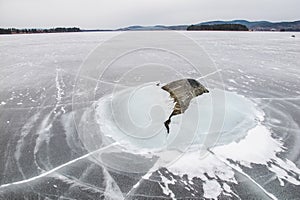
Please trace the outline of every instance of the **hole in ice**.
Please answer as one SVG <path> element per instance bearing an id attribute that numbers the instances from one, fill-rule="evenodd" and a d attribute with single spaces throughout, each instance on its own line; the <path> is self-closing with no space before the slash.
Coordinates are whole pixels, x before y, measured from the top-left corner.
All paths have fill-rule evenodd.
<path id="1" fill-rule="evenodd" d="M 169 94 L 154 83 L 147 83 L 136 87 L 126 89 L 100 99 L 97 104 L 96 110 L 98 123 L 101 131 L 104 136 L 116 141 L 126 149 L 135 153 L 144 151 L 151 152 L 160 151 L 166 149 L 173 149 L 183 151 L 192 146 L 200 146 L 208 148 L 212 146 L 227 144 L 244 138 L 249 130 L 257 125 L 258 121 L 262 120 L 263 113 L 256 106 L 253 102 L 242 96 L 235 93 L 216 89 L 210 89 L 210 93 L 193 98 L 189 107 L 184 114 L 174 116 L 170 125 L 170 132 L 169 136 L 163 122 L 171 114 L 174 104 Z"/>

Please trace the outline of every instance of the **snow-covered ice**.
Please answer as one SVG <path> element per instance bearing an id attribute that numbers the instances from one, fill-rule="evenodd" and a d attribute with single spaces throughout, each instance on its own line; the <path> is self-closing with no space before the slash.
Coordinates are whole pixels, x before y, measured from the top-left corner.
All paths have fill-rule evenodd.
<path id="1" fill-rule="evenodd" d="M 1 36 L 0 57 L 0 198 L 7 199 L 151 199 L 300 199 L 299 125 L 300 97 L 300 76 L 299 65 L 300 42 L 298 38 L 291 38 L 289 33 L 185 32 L 139 32 L 113 33 L 80 33 L 21 35 Z M 168 93 L 159 88 L 165 83 L 186 77 L 197 79 L 209 89 L 210 93 L 194 98 L 185 113 L 172 118 L 169 136 L 163 123 L 169 115 L 174 105 Z"/>

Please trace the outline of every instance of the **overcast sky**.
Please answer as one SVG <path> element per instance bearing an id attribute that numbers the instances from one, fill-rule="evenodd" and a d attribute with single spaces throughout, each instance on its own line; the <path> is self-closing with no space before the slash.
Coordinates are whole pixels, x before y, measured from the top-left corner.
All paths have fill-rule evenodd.
<path id="1" fill-rule="evenodd" d="M 288 21 L 300 20 L 299 7 L 300 9 L 300 0 L 0 0 L 0 27 L 4 27 L 29 28 L 33 27 L 42 28 L 48 28 L 62 26 L 74 26 L 87 29 L 106 29 L 122 27 L 133 25 L 150 25 L 161 24 L 165 25 L 184 24 L 191 24 L 205 21 L 218 20 L 244 19 L 251 20 Z"/>

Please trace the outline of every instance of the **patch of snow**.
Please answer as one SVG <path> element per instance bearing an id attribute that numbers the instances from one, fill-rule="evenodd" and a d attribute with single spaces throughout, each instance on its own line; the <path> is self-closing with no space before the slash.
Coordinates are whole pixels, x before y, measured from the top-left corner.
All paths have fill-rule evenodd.
<path id="1" fill-rule="evenodd" d="M 215 180 L 209 180 L 205 181 L 203 185 L 204 195 L 205 198 L 217 200 L 219 195 L 220 195 L 223 190 L 222 189 L 219 183 Z"/>
<path id="2" fill-rule="evenodd" d="M 223 187 L 224 189 L 227 193 L 231 193 L 232 191 L 229 185 L 225 183 L 223 183 Z"/>
<path id="3" fill-rule="evenodd" d="M 66 111 L 65 108 L 62 106 L 61 109 L 61 110 L 65 115 Z"/>
<path id="4" fill-rule="evenodd" d="M 233 79 L 228 79 L 228 81 L 232 83 L 237 84 L 237 82 Z"/>
<path id="5" fill-rule="evenodd" d="M 162 180 L 161 179 L 161 183 L 159 183 L 160 187 L 161 187 L 164 194 L 171 197 L 172 199 L 176 199 L 175 196 L 175 195 L 171 189 L 169 188 L 169 184 L 170 184 L 174 185 L 176 182 L 176 181 L 172 176 L 172 180 L 170 180 L 164 176 L 164 175 L 160 173 L 160 171 L 157 172 L 159 173 Z"/>
<path id="6" fill-rule="evenodd" d="M 235 141 L 230 144 L 224 146 L 216 147 L 213 150 L 214 153 L 223 157 L 229 158 L 235 161 L 239 162 L 243 165 L 251 168 L 251 163 L 266 165 L 268 161 L 272 159 L 276 159 L 276 153 L 282 151 L 282 143 L 272 138 L 269 130 L 265 126 L 259 125 L 249 131 L 247 136 L 239 142 L 235 142 Z"/>
<path id="7" fill-rule="evenodd" d="M 300 174 L 299 171 L 300 171 L 295 165 L 295 164 L 288 160 L 289 161 L 285 162 L 284 161 L 280 159 L 276 159 L 276 163 L 278 163 L 280 167 L 277 166 L 273 164 L 269 167 L 270 171 L 274 172 L 276 175 L 279 181 L 281 186 L 283 186 L 285 185 L 283 180 L 284 180 L 295 185 L 300 185 L 300 182 L 296 177 Z M 293 173 L 299 174 L 297 175 L 295 175 L 295 177 L 290 175 L 289 173 Z"/>
<path id="8" fill-rule="evenodd" d="M 247 136 L 242 140 L 238 142 L 233 142 L 227 145 L 216 147 L 212 150 L 215 154 L 224 158 L 232 160 L 239 163 L 245 167 L 252 168 L 251 164 L 258 164 L 265 165 L 271 172 L 275 173 L 280 182 L 281 187 L 285 185 L 282 179 L 295 185 L 300 185 L 300 181 L 295 178 L 296 174 L 300 174 L 300 170 L 294 163 L 289 160 L 284 161 L 276 155 L 277 153 L 285 151 L 285 149 L 282 143 L 271 136 L 271 132 L 264 126 L 260 124 L 249 131 Z"/>
<path id="9" fill-rule="evenodd" d="M 170 166 L 168 168 L 170 171 L 178 175 L 182 176 L 186 174 L 188 175 L 190 181 L 194 177 L 198 177 L 202 179 L 203 180 L 208 180 L 206 176 L 203 174 L 208 174 L 210 178 L 216 178 L 214 179 L 220 178 L 220 179 L 228 182 L 237 183 L 236 179 L 235 179 L 233 170 L 224 163 L 213 156 L 215 155 L 209 154 L 204 155 L 206 156 L 201 156 L 201 152 L 197 151 L 193 152 L 189 152 L 185 154 L 181 157 L 174 163 Z"/>

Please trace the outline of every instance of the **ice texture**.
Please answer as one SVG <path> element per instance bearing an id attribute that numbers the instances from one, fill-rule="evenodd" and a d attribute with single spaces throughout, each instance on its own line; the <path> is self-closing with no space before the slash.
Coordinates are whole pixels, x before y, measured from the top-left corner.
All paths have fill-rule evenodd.
<path id="1" fill-rule="evenodd" d="M 0 199 L 196 199 L 300 199 L 299 121 L 300 105 L 300 74 L 299 69 L 300 37 L 291 38 L 291 33 L 241 32 L 155 32 L 128 32 L 127 39 L 120 37 L 123 33 L 117 32 L 5 35 L 1 36 L 0 59 Z M 173 104 L 169 94 L 155 85 L 159 82 L 166 83 L 183 78 L 194 78 L 207 86 L 211 93 L 193 99 L 185 114 L 174 117 L 171 124 L 171 132 L 168 136 L 163 123 L 170 114 Z M 101 64 L 110 67 L 104 72 L 98 69 Z M 127 71 L 132 66 L 139 66 L 141 70 Z M 88 59 L 93 52 L 97 53 L 94 60 Z M 189 60 L 197 61 L 192 67 Z M 136 44 L 148 44 L 140 48 Z M 95 66 L 86 69 L 87 64 Z M 200 48 L 194 52 L 195 45 Z M 122 51 L 130 47 L 130 51 Z"/>

